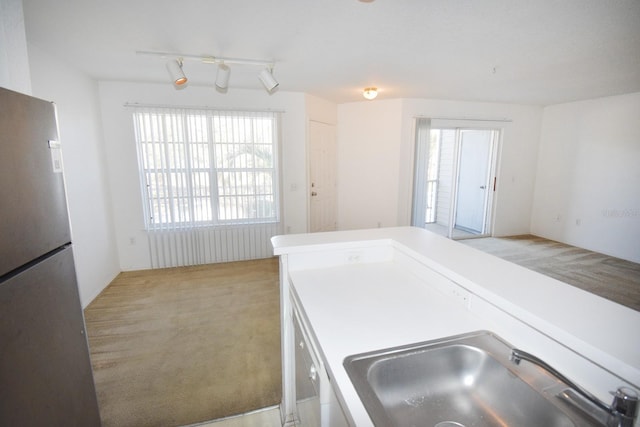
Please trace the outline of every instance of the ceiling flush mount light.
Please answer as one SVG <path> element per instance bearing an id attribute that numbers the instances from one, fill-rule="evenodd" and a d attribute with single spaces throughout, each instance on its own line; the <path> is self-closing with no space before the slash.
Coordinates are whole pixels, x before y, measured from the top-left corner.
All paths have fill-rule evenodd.
<path id="1" fill-rule="evenodd" d="M 218 69 L 215 84 L 217 89 L 223 91 L 227 89 L 230 76 L 230 68 L 225 64 L 223 63 L 218 65 Z"/>
<path id="2" fill-rule="evenodd" d="M 181 59 L 173 59 L 168 61 L 166 65 L 168 71 L 171 77 L 173 83 L 177 86 L 181 86 L 187 83 L 188 80 L 182 69 L 183 63 Z"/>
<path id="3" fill-rule="evenodd" d="M 363 95 L 365 99 L 371 100 L 375 99 L 377 96 L 377 88 L 375 87 L 368 87 L 363 90 Z"/>
<path id="4" fill-rule="evenodd" d="M 228 87 L 230 72 L 229 64 L 238 65 L 264 67 L 258 76 L 266 89 L 270 93 L 280 85 L 273 76 L 274 62 L 268 61 L 239 58 L 227 58 L 217 57 L 210 55 L 204 56 L 183 54 L 179 53 L 144 51 L 137 51 L 136 55 L 154 56 L 170 58 L 166 65 L 173 82 L 176 87 L 184 87 L 188 80 L 182 69 L 183 61 L 188 60 L 192 60 L 207 64 L 216 64 L 218 68 L 215 83 L 215 87 L 221 92 L 225 92 Z"/>
<path id="5" fill-rule="evenodd" d="M 264 68 L 258 75 L 258 77 L 263 84 L 266 90 L 270 93 L 276 88 L 279 84 L 273 76 L 272 73 L 272 69 L 268 68 Z"/>

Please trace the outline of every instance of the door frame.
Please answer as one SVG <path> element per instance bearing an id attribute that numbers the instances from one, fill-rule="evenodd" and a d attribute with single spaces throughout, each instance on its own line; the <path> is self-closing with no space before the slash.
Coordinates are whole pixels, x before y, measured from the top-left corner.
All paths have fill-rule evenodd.
<path id="1" fill-rule="evenodd" d="M 501 152 L 505 129 L 510 120 L 457 119 L 449 118 L 444 119 L 436 118 L 430 118 L 429 129 L 447 129 L 456 131 L 455 141 L 453 149 L 454 160 L 452 166 L 451 189 L 452 195 L 449 207 L 446 236 L 454 240 L 462 238 L 477 238 L 491 236 L 495 227 L 495 212 L 498 196 L 498 186 L 497 179 L 500 169 Z M 457 207 L 457 194 L 459 159 L 459 130 L 490 130 L 496 132 L 492 142 L 492 147 L 490 155 L 489 180 L 490 190 L 487 197 L 484 225 L 484 233 L 476 235 L 470 234 L 463 236 L 454 236 L 455 214 Z M 415 221 L 416 197 L 415 191 L 417 178 L 416 173 L 417 162 L 419 161 L 417 133 L 417 120 L 424 117 L 416 117 L 414 124 L 412 152 L 413 162 L 412 175 L 412 183 L 414 190 L 410 199 L 411 225 L 427 228 L 424 221 Z"/>

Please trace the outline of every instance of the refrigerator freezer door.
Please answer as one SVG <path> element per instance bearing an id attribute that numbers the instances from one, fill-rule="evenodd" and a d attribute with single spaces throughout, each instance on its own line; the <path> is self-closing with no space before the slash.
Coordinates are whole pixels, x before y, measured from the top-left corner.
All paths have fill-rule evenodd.
<path id="1" fill-rule="evenodd" d="M 28 269 L 0 283 L 0 426 L 100 426 L 100 420 L 89 355 L 83 316 L 78 293 L 74 267 L 72 249 L 68 246 Z"/>
<path id="2" fill-rule="evenodd" d="M 71 241 L 63 177 L 61 172 L 59 150 L 55 143 L 58 139 L 55 108 L 52 103 L 15 92 L 0 88 L 0 234 L 0 276 L 5 274 Z"/>

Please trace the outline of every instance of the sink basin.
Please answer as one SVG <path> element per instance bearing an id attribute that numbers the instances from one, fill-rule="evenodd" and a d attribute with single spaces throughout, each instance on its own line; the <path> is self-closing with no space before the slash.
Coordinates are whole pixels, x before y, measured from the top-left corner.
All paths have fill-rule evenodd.
<path id="1" fill-rule="evenodd" d="M 570 404 L 563 396 L 567 395 L 568 386 L 538 366 L 528 363 L 514 364 L 509 359 L 513 347 L 492 333 L 485 330 L 438 340 L 350 356 L 345 359 L 344 366 L 369 415 L 376 426 L 474 427 L 497 426 L 540 427 L 575 427 L 602 425 L 584 411 Z"/>

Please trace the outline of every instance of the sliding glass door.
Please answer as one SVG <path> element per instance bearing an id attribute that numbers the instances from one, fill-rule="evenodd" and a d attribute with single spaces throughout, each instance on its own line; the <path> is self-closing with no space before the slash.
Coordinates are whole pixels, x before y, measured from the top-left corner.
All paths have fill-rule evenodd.
<path id="1" fill-rule="evenodd" d="M 497 147 L 500 135 L 500 129 L 431 127 L 429 119 L 418 119 L 416 130 L 416 159 L 414 173 L 413 215 L 412 224 L 457 239 L 491 235 L 491 212 L 494 190 Z"/>

